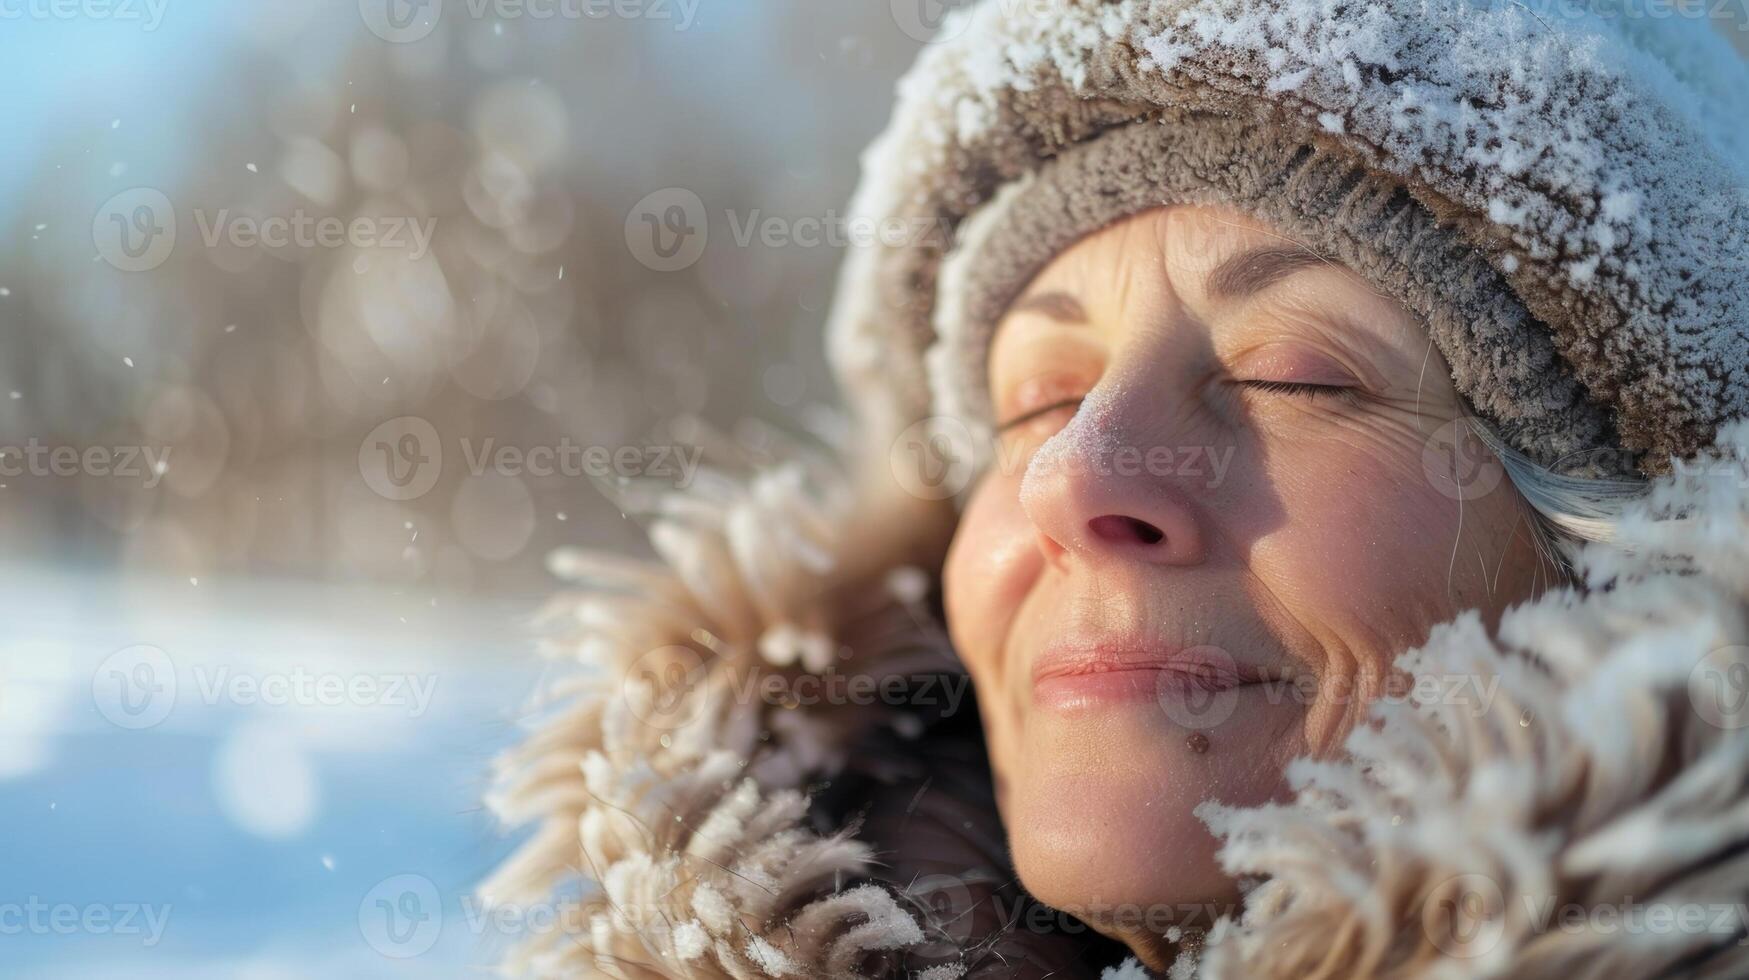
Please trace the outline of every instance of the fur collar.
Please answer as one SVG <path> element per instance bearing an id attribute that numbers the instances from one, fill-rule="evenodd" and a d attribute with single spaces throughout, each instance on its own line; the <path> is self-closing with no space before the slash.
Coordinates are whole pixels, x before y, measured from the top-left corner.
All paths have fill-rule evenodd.
<path id="1" fill-rule="evenodd" d="M 1293 802 L 1249 809 L 1204 805 L 1228 871 L 1252 883 L 1241 917 L 1220 919 L 1172 969 L 1173 978 L 1718 977 L 1749 974 L 1749 579 L 1749 424 L 1737 424 L 1706 454 L 1659 480 L 1611 545 L 1591 545 L 1578 558 L 1583 588 L 1550 594 L 1510 612 L 1491 638 L 1471 613 L 1443 626 L 1399 662 L 1419 680 L 1410 697 L 1380 703 L 1338 757 L 1292 765 Z M 563 904 L 577 912 L 513 951 L 507 970 L 536 977 L 1009 977 L 981 937 L 958 934 L 910 880 L 890 880 L 854 825 L 820 826 L 809 789 L 843 771 L 869 733 L 917 725 L 876 702 L 797 703 L 795 679 L 852 673 L 874 679 L 911 676 L 952 663 L 927 606 L 928 581 L 881 532 L 906 516 L 873 508 L 846 477 L 819 461 L 797 461 L 740 481 L 720 480 L 663 506 L 650 531 L 661 562 L 567 554 L 555 568 L 578 585 L 548 608 L 546 652 L 570 667 L 549 688 L 548 717 L 501 766 L 491 805 L 510 826 L 532 825 L 532 836 L 481 889 L 490 902 Z M 1486 701 L 1437 696 L 1454 679 L 1492 685 Z M 1087 964 L 1086 976 L 1146 977 L 1132 962 Z"/>

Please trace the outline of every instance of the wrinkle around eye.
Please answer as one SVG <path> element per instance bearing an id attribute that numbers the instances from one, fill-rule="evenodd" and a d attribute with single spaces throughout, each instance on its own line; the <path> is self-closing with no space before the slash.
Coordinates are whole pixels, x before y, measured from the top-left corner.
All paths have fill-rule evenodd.
<path id="1" fill-rule="evenodd" d="M 1373 390 L 1379 386 L 1376 371 L 1363 369 L 1354 357 L 1325 350 L 1323 344 L 1313 345 L 1300 339 L 1267 342 L 1247 348 L 1233 358 L 1233 375 L 1247 384 L 1274 384 L 1292 386 Z"/>
<path id="2" fill-rule="evenodd" d="M 1032 409 L 1024 411 L 1017 416 L 998 423 L 996 430 L 998 434 L 1003 434 L 1026 427 L 1032 424 L 1046 419 L 1058 412 L 1066 410 L 1078 410 L 1085 397 L 1078 396 L 1073 398 L 1066 398 Z"/>
<path id="3" fill-rule="evenodd" d="M 1103 367 L 1090 360 L 1079 366 L 1054 363 L 1042 357 L 1036 360 L 1029 358 L 1026 364 L 1008 364 L 998 368 L 993 365 L 991 382 L 993 398 L 992 413 L 999 420 L 998 431 L 1023 424 L 1029 415 L 1042 414 L 1067 402 L 1080 402 L 1098 381 Z M 1018 376 L 1020 380 L 1001 385 L 1003 377 L 1014 378 Z M 1040 354 L 1050 353 L 1041 349 Z"/>
<path id="4" fill-rule="evenodd" d="M 1007 418 L 1060 397 L 1085 394 L 1104 372 L 1107 359 L 1107 348 L 1087 326 L 1063 326 L 1039 317 L 1024 317 L 997 331 L 988 354 L 987 381 L 993 400 L 992 415 Z"/>
<path id="5" fill-rule="evenodd" d="M 1413 384 L 1422 366 L 1429 340 L 1425 327 L 1398 311 L 1374 308 L 1379 304 L 1354 297 L 1351 304 L 1326 296 L 1314 300 L 1300 295 L 1249 310 L 1224 330 L 1228 346 L 1222 357 L 1251 376 L 1257 376 L 1250 363 L 1258 355 L 1282 356 L 1278 348 L 1338 365 L 1353 379 L 1343 382 L 1380 395 L 1391 388 Z M 1274 375 L 1278 380 L 1303 380 L 1323 383 L 1328 379 Z"/>

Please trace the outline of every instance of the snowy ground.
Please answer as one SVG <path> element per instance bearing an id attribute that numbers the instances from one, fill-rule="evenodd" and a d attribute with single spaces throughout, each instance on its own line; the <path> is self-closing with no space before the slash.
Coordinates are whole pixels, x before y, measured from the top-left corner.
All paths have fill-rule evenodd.
<path id="1" fill-rule="evenodd" d="M 468 890 L 509 845 L 479 804 L 490 756 L 512 738 L 538 667 L 519 631 L 520 604 L 451 606 L 427 596 L 261 583 L 126 582 L 101 576 L 0 565 L 0 828 L 0 959 L 7 977 L 204 978 L 476 976 L 515 929 L 473 907 Z"/>

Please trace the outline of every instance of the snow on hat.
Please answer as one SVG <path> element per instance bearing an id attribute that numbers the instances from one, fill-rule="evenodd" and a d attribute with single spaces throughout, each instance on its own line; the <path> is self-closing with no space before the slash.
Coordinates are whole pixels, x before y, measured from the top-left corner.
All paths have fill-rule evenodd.
<path id="1" fill-rule="evenodd" d="M 1544 465 L 1572 474 L 1657 473 L 1708 444 L 1722 423 L 1749 410 L 1749 141 L 1743 124 L 1749 69 L 1707 22 L 1681 13 L 1592 15 L 1571 4 L 1413 0 L 988 0 L 951 18 L 901 85 L 894 120 L 864 156 L 865 179 L 852 205 L 859 220 L 944 231 L 856 250 L 844 267 L 829 332 L 832 359 L 869 439 L 887 440 L 933 413 L 977 427 L 988 424 L 983 361 L 991 325 L 1030 276 L 1077 237 L 1151 205 L 1219 202 L 1248 210 L 1387 289 L 1423 320 L 1471 407 L 1512 446 Z"/>

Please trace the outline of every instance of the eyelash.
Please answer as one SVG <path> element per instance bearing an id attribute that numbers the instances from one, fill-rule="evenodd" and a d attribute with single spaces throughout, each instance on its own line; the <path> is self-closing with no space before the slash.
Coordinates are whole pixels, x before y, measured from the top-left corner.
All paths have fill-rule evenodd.
<path id="1" fill-rule="evenodd" d="M 1345 386 L 1270 380 L 1251 380 L 1238 382 L 1243 386 L 1274 393 L 1299 395 L 1314 399 L 1325 396 L 1334 397 L 1351 404 L 1355 399 L 1354 389 Z"/>
<path id="2" fill-rule="evenodd" d="M 1344 386 L 1272 380 L 1248 380 L 1236 382 L 1242 386 L 1273 393 L 1295 395 L 1312 399 L 1323 397 L 1333 397 L 1349 403 L 1355 401 L 1354 389 Z M 1001 434 L 1063 408 L 1078 407 L 1083 399 L 1071 397 L 1030 411 L 998 425 L 995 432 Z"/>
<path id="3" fill-rule="evenodd" d="M 1084 399 L 1077 397 L 1061 400 L 1027 412 L 997 426 L 996 431 L 1000 435 L 1012 429 L 1037 419 L 1052 412 L 1065 408 L 1078 407 Z"/>

